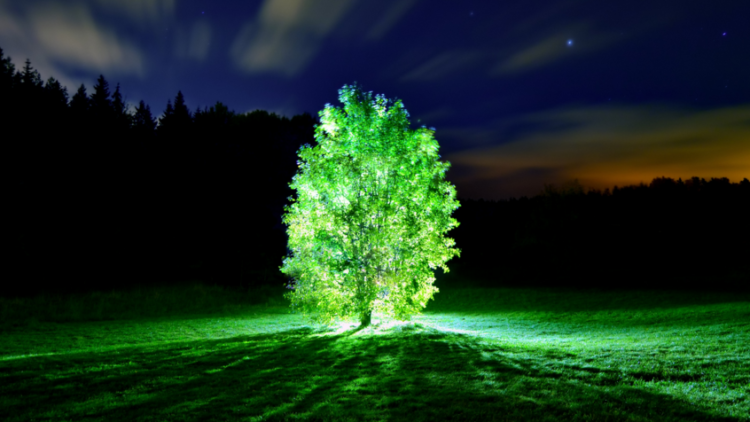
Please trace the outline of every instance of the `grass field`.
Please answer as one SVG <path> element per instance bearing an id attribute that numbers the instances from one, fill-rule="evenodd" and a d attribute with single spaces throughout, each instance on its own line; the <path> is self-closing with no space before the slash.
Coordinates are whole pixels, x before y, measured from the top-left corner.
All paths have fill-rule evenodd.
<path id="1" fill-rule="evenodd" d="M 52 306 L 50 300 L 1 302 L 5 319 L 0 336 L 0 421 L 151 420 L 155 421 L 212 420 L 271 421 L 275 420 L 428 421 L 436 420 L 481 421 L 750 421 L 750 294 L 653 291 L 586 291 L 543 289 L 472 289 L 442 290 L 421 316 L 406 324 L 375 320 L 375 326 L 357 332 L 351 323 L 328 329 L 310 325 L 298 315 L 290 314 L 279 299 L 264 303 L 236 294 L 227 296 L 217 290 L 203 289 L 206 296 L 184 314 L 171 310 L 149 311 L 161 301 L 141 292 L 138 300 L 152 303 L 137 311 L 128 311 L 127 301 L 116 295 L 88 297 L 70 309 L 58 302 L 61 318 L 50 312 L 39 318 L 13 318 L 24 307 Z M 163 303 L 171 303 L 166 292 L 161 293 Z M 96 309 L 96 300 L 109 302 Z M 223 299 L 232 305 L 217 306 Z"/>

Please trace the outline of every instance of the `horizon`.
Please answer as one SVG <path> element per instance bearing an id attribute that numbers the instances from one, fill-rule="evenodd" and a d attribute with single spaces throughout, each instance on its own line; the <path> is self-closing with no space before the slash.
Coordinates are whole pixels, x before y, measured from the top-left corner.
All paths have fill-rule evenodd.
<path id="1" fill-rule="evenodd" d="M 750 13 L 750 4 L 727 3 L 686 5 L 675 0 L 649 4 L 615 1 L 602 5 L 591 0 L 495 3 L 437 4 L 423 0 L 362 1 L 336 0 L 323 9 L 310 0 L 206 3 L 157 0 L 152 2 L 31 0 L 23 2 L 0 1 L 0 44 L 18 67 L 27 57 L 44 78 L 54 76 L 72 92 L 83 82 L 89 89 L 98 75 L 103 74 L 113 86 L 119 82 L 126 101 L 134 105 L 143 99 L 158 117 L 179 90 L 191 111 L 221 102 L 240 113 L 261 109 L 287 117 L 307 112 L 315 117 L 326 103 L 335 103 L 338 89 L 351 82 L 391 99 L 402 99 L 415 125 L 434 127 L 444 158 L 453 165 L 449 178 L 466 197 L 504 198 L 533 195 L 547 183 L 557 184 L 576 179 L 594 189 L 647 182 L 653 178 L 727 177 L 734 182 L 750 176 L 750 81 L 745 75 L 750 74 L 750 30 L 742 18 Z"/>

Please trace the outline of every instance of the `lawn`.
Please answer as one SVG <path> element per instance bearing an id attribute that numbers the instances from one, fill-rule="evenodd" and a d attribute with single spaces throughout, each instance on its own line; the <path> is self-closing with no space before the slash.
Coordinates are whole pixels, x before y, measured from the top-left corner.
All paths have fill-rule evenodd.
<path id="1" fill-rule="evenodd" d="M 218 420 L 271 421 L 275 420 L 428 421 L 436 420 L 639 421 L 750 421 L 750 293 L 467 288 L 442 290 L 421 316 L 406 324 L 375 320 L 374 326 L 357 332 L 351 323 L 329 328 L 311 325 L 299 315 L 290 314 L 281 300 L 246 305 L 235 294 L 233 306 L 162 315 L 128 316 L 116 302 L 109 305 L 118 319 L 102 320 L 108 316 L 106 306 L 96 312 L 97 318 L 43 318 L 3 324 L 0 336 L 0 421 L 155 420 Z"/>

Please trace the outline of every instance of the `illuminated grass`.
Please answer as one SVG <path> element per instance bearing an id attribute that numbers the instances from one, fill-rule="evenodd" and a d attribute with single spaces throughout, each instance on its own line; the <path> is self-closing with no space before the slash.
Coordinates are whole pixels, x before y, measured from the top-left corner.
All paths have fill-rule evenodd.
<path id="1" fill-rule="evenodd" d="M 750 295 L 673 292 L 614 292 L 502 289 L 443 290 L 423 314 L 410 323 L 375 322 L 375 326 L 356 332 L 349 323 L 332 329 L 309 326 L 298 315 L 289 315 L 283 306 L 254 306 L 238 314 L 65 323 L 41 323 L 2 332 L 0 346 L 0 420 L 432 420 L 749 421 L 750 409 Z"/>

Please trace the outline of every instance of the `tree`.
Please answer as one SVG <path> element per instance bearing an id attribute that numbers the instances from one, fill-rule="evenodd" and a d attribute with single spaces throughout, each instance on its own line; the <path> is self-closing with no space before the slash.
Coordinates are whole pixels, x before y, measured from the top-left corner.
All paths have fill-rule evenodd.
<path id="1" fill-rule="evenodd" d="M 15 67 L 10 57 L 6 57 L 2 48 L 0 48 L 0 78 L 4 83 L 9 84 L 12 82 L 12 78 L 15 72 Z"/>
<path id="2" fill-rule="evenodd" d="M 108 124 L 113 114 L 113 109 L 110 91 L 109 90 L 109 84 L 106 80 L 103 75 L 100 75 L 94 87 L 94 92 L 90 98 L 91 111 L 98 124 L 102 119 Z"/>
<path id="3" fill-rule="evenodd" d="M 136 137 L 151 137 L 155 133 L 156 127 L 156 122 L 152 114 L 149 105 L 148 107 L 142 99 L 135 111 L 133 118 L 133 129 L 136 133 Z"/>
<path id="4" fill-rule="evenodd" d="M 27 59 L 24 66 L 23 70 L 20 74 L 22 87 L 26 87 L 27 90 L 32 89 L 38 89 L 43 87 L 43 82 L 40 75 L 38 71 L 32 67 L 29 59 Z"/>
<path id="5" fill-rule="evenodd" d="M 86 117 L 90 108 L 90 101 L 87 94 L 86 89 L 84 84 L 81 84 L 77 91 L 73 96 L 70 102 L 71 111 L 72 111 L 77 119 L 82 120 Z"/>
<path id="6" fill-rule="evenodd" d="M 288 295 L 294 308 L 322 323 L 329 324 L 339 319 L 358 318 L 362 327 L 369 326 L 373 310 L 402 321 L 421 311 L 438 290 L 434 285 L 433 270 L 439 267 L 448 272 L 446 261 L 460 254 L 453 240 L 443 235 L 459 224 L 450 214 L 459 207 L 454 186 L 443 179 L 450 163 L 440 161 L 434 131 L 423 127 L 414 131 L 409 128 L 408 114 L 400 100 L 390 101 L 383 96 L 362 92 L 359 86 L 345 86 L 339 92 L 343 108 L 327 105 L 319 114 L 322 119 L 315 132 L 317 147 L 306 145 L 299 149 L 299 168 L 290 185 L 297 195 L 285 209 L 283 220 L 287 227 L 289 256 L 285 258 L 281 271 L 291 278 Z"/>
<path id="7" fill-rule="evenodd" d="M 175 98 L 174 104 L 169 100 L 163 115 L 159 120 L 158 132 L 164 136 L 175 138 L 171 141 L 176 141 L 181 138 L 188 136 L 192 122 L 192 116 L 185 103 L 184 97 L 181 91 L 179 91 Z"/>
<path id="8" fill-rule="evenodd" d="M 114 126 L 114 131 L 117 136 L 124 136 L 132 123 L 132 116 L 128 113 L 127 106 L 124 101 L 120 89 L 120 85 L 118 83 L 112 97 L 113 122 Z"/>
<path id="9" fill-rule="evenodd" d="M 174 115 L 174 108 L 172 105 L 171 99 L 169 99 L 165 110 L 162 116 L 159 120 L 159 122 L 161 130 L 164 130 L 164 128 L 173 117 Z"/>
<path id="10" fill-rule="evenodd" d="M 27 59 L 21 72 L 18 72 L 16 76 L 18 82 L 16 85 L 18 88 L 17 105 L 20 109 L 21 113 L 16 117 L 20 118 L 21 126 L 25 128 L 32 128 L 37 131 L 38 127 L 33 127 L 32 122 L 36 120 L 44 99 L 43 81 L 38 71 L 32 67 L 29 59 Z"/>
<path id="11" fill-rule="evenodd" d="M 69 96 L 66 87 L 62 86 L 58 80 L 53 77 L 49 77 L 44 86 L 46 97 L 46 104 L 52 113 L 59 112 L 63 109 L 67 109 Z"/>

